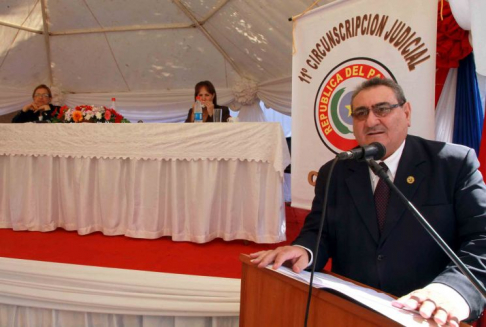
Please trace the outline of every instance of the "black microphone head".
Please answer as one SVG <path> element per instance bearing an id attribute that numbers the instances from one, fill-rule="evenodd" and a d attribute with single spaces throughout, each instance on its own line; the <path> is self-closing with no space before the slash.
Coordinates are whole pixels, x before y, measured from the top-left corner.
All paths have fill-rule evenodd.
<path id="1" fill-rule="evenodd" d="M 337 155 L 338 160 L 343 160 L 354 159 L 358 161 L 362 161 L 370 159 L 379 160 L 383 158 L 386 154 L 386 150 L 385 146 L 377 142 L 370 143 L 372 144 L 357 147 L 348 151 L 342 152 Z"/>
<path id="2" fill-rule="evenodd" d="M 378 142 L 374 142 L 369 145 L 371 147 L 373 147 L 373 149 L 372 153 L 369 154 L 372 155 L 372 158 L 368 158 L 371 159 L 378 160 L 382 159 L 385 155 L 386 153 L 386 149 L 384 145 Z"/>

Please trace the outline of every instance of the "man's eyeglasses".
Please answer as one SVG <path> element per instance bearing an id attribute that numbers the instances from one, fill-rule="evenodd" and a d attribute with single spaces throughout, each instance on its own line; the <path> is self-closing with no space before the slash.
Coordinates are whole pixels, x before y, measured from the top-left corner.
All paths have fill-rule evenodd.
<path id="1" fill-rule="evenodd" d="M 48 94 L 34 94 L 34 97 L 43 98 L 50 98 L 50 95 Z"/>
<path id="2" fill-rule="evenodd" d="M 398 107 L 402 107 L 405 103 L 404 101 L 403 103 L 399 103 L 392 105 L 388 103 L 382 103 L 376 104 L 371 106 L 371 110 L 375 116 L 382 118 L 387 116 L 392 110 Z M 370 108 L 366 107 L 362 106 L 364 107 L 359 107 L 355 109 L 353 109 L 352 113 L 352 117 L 358 120 L 364 120 L 368 117 L 370 110 Z"/>

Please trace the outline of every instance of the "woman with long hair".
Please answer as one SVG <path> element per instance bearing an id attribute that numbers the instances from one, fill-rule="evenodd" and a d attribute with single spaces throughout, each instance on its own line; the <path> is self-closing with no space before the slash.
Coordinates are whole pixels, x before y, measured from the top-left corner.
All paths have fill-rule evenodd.
<path id="1" fill-rule="evenodd" d="M 202 105 L 203 122 L 213 122 L 214 109 L 222 109 L 222 117 L 221 121 L 226 123 L 230 115 L 229 108 L 225 106 L 221 106 L 217 104 L 217 96 L 216 91 L 213 85 L 210 81 L 202 81 L 196 84 L 195 89 L 194 102 L 198 98 Z M 185 122 L 194 122 L 194 104 L 193 107 L 189 110 L 187 118 Z"/>

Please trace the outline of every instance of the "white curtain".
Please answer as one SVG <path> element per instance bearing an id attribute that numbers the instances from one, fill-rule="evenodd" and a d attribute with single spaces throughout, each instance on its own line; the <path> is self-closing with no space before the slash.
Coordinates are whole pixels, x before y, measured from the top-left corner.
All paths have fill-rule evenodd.
<path id="1" fill-rule="evenodd" d="M 271 108 L 266 107 L 264 103 L 260 101 L 260 105 L 264 113 L 266 121 L 269 122 L 277 122 L 281 124 L 283 131 L 284 135 L 286 138 L 291 137 L 292 133 L 291 132 L 292 119 L 291 116 L 286 115 L 279 112 Z"/>
<path id="2" fill-rule="evenodd" d="M 16 111 L 20 110 L 23 106 L 31 102 L 32 102 L 32 94 L 33 90 L 29 89 L 19 89 L 10 87 L 2 86 L 0 84 L 0 115 L 2 115 Z"/>
<path id="3" fill-rule="evenodd" d="M 266 119 L 264 114 L 258 102 L 256 102 L 250 105 L 245 105 L 243 106 L 239 109 L 238 120 L 242 122 L 266 122 Z"/>
<path id="4" fill-rule="evenodd" d="M 478 74 L 477 73 L 478 86 L 480 94 L 482 107 L 483 109 L 483 113 L 484 113 L 486 105 L 486 76 L 485 76 Z"/>
<path id="5" fill-rule="evenodd" d="M 263 101 L 267 108 L 271 108 L 279 112 L 289 116 L 291 115 L 291 107 L 292 91 L 291 85 L 292 79 L 290 76 L 285 78 L 279 79 L 266 82 L 259 85 L 258 92 L 258 98 Z"/>
<path id="6" fill-rule="evenodd" d="M 442 90 L 436 109 L 435 123 L 436 125 L 436 140 L 446 142 L 452 142 L 453 136 L 456 91 L 457 77 L 457 68 L 450 68 L 449 72 Z"/>

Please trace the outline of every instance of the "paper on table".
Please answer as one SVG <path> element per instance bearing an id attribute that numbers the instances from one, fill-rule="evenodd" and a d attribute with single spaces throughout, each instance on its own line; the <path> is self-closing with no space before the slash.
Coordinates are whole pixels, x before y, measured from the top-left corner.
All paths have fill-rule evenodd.
<path id="1" fill-rule="evenodd" d="M 320 273 L 314 273 L 313 287 L 332 289 L 341 293 L 384 315 L 385 316 L 405 326 L 439 326 L 432 320 L 423 319 L 418 313 L 399 309 L 392 306 L 391 302 L 393 298 L 383 293 L 378 292 L 372 289 L 366 288 L 338 278 L 328 274 Z M 310 280 L 310 273 L 306 271 L 297 274 L 290 269 L 285 267 L 281 267 L 275 271 L 292 278 L 308 284 Z M 270 265 L 266 268 L 273 270 Z"/>

